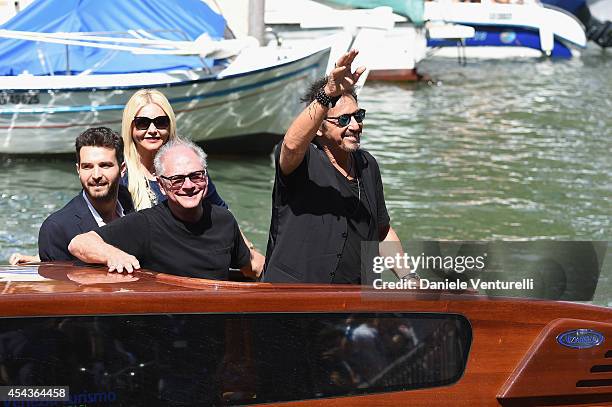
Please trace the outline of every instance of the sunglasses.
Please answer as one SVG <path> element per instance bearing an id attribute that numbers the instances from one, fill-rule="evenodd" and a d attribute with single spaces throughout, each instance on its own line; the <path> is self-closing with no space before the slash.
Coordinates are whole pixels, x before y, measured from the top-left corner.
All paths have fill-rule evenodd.
<path id="1" fill-rule="evenodd" d="M 365 109 L 360 109 L 355 112 L 351 114 L 343 114 L 339 116 L 335 117 L 328 117 L 324 120 L 336 120 L 339 127 L 343 127 L 348 126 L 351 120 L 351 117 L 354 117 L 357 123 L 362 123 L 365 117 L 366 111 Z"/>
<path id="2" fill-rule="evenodd" d="M 206 169 L 197 171 L 190 173 L 186 175 L 175 175 L 167 177 L 162 175 L 159 177 L 168 181 L 171 189 L 175 191 L 181 189 L 186 179 L 189 178 L 192 183 L 200 185 L 207 182 L 207 170 Z"/>
<path id="3" fill-rule="evenodd" d="M 133 120 L 134 126 L 139 130 L 147 130 L 150 126 L 151 123 L 153 123 L 157 129 L 166 129 L 169 127 L 170 123 L 169 117 L 165 115 L 166 116 L 160 116 L 153 118 L 136 116 Z"/>

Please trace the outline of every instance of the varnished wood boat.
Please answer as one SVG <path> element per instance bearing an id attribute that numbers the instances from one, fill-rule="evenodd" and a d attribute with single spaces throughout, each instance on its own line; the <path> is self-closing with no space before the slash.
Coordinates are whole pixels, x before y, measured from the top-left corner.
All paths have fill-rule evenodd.
<path id="1" fill-rule="evenodd" d="M 71 397 L 89 397 L 89 405 L 187 405 L 276 404 L 296 406 L 469 406 L 612 405 L 612 309 L 583 304 L 503 298 L 493 299 L 473 293 L 434 291 L 384 292 L 347 286 L 279 285 L 198 280 L 142 271 L 129 276 L 108 275 L 104 269 L 62 263 L 0 268 L 0 385 L 69 385 Z"/>

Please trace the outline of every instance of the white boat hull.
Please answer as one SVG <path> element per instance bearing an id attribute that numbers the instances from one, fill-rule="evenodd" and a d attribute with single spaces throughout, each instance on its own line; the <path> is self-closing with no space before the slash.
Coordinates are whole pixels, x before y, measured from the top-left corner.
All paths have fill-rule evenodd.
<path id="1" fill-rule="evenodd" d="M 352 47 L 360 51 L 353 65 L 367 67 L 369 72 L 368 80 L 383 79 L 382 76 L 411 72 L 410 76 L 415 74 L 418 62 L 424 59 L 427 51 L 425 29 L 408 26 L 401 26 L 385 31 L 377 29 L 361 28 L 354 38 L 348 30 L 309 30 L 287 29 L 289 27 L 272 26 L 282 40 L 283 46 L 298 49 L 315 41 L 326 41 L 332 48 L 328 65 L 327 72 L 331 71 L 340 55 Z M 399 77 L 398 80 L 411 79 Z"/>
<path id="2" fill-rule="evenodd" d="M 481 59 L 523 59 L 540 58 L 544 56 L 540 50 L 526 47 L 506 47 L 488 46 L 471 47 L 467 46 L 463 48 L 455 47 L 430 48 L 430 52 L 431 57 L 452 58 Z M 572 57 L 578 57 L 582 54 L 576 49 L 571 49 Z"/>
<path id="3" fill-rule="evenodd" d="M 0 138 L 0 154 L 56 154 L 74 152 L 74 138 L 88 127 L 107 126 L 119 132 L 124 104 L 136 90 L 145 87 L 159 89 L 167 96 L 177 113 L 178 133 L 217 150 L 236 152 L 253 151 L 268 151 L 274 143 L 279 140 L 302 107 L 299 99 L 310 81 L 324 74 L 329 55 L 329 48 L 300 57 L 287 55 L 281 61 L 277 50 L 258 48 L 239 56 L 228 68 L 216 75 L 190 71 L 162 74 L 153 73 L 62 77 L 58 76 L 36 77 L 30 76 L 0 77 Z"/>
<path id="4" fill-rule="evenodd" d="M 368 70 L 368 79 L 408 80 L 417 78 L 416 66 L 426 55 L 426 30 L 407 22 L 405 18 L 392 14 L 391 9 L 381 8 L 366 10 L 338 10 L 308 0 L 284 1 L 267 1 L 265 23 L 281 38 L 283 46 L 298 49 L 315 41 L 326 41 L 332 48 L 328 65 L 328 72 L 332 69 L 339 56 L 351 48 L 359 49 L 360 53 L 354 62 L 354 66 L 364 65 Z"/>
<path id="5" fill-rule="evenodd" d="M 587 41 L 583 26 L 574 16 L 559 9 L 545 7 L 536 2 L 527 2 L 523 4 L 504 4 L 487 2 L 475 3 L 439 1 L 426 1 L 424 10 L 426 19 L 435 22 L 454 23 L 474 27 L 476 32 L 473 37 L 465 39 L 465 56 L 469 58 L 497 58 L 536 57 L 547 56 L 565 58 L 577 55 L 576 48 L 584 48 Z M 447 42 L 435 40 L 430 40 L 428 45 L 436 47 L 435 56 L 457 56 L 457 50 L 437 51 L 437 47 L 448 47 L 454 41 L 458 42 L 459 38 L 449 38 Z"/>

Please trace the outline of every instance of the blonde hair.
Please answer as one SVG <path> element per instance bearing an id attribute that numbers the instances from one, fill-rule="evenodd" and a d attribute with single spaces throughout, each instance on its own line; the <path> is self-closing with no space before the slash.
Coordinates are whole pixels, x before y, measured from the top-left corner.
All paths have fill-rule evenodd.
<path id="1" fill-rule="evenodd" d="M 176 138 L 176 121 L 174 112 L 167 98 L 160 91 L 149 89 L 141 89 L 134 93 L 125 106 L 123 112 L 121 133 L 124 144 L 124 153 L 126 166 L 128 173 L 128 189 L 131 195 L 135 210 L 139 210 L 152 207 L 152 203 L 147 192 L 149 188 L 147 179 L 141 167 L 141 159 L 132 136 L 132 123 L 135 116 L 140 109 L 146 105 L 153 103 L 159 106 L 168 116 L 170 121 L 168 141 Z"/>

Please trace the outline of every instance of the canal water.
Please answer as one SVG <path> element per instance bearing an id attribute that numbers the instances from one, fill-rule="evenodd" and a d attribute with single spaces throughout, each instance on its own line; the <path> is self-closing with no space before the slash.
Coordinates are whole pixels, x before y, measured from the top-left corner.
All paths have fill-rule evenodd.
<path id="1" fill-rule="evenodd" d="M 509 61 L 468 61 L 467 66 L 460 66 L 453 60 L 433 59 L 422 62 L 419 69 L 434 78 L 429 83 L 407 84 L 368 83 L 361 93 L 359 104 L 367 110 L 362 146 L 373 153 L 380 163 L 388 209 L 395 229 L 403 240 L 451 239 L 464 240 L 527 240 L 539 239 L 612 241 L 612 55 L 590 48 L 583 56 L 569 61 L 531 60 Z M 63 160 L 30 160 L 3 158 L 0 163 L 0 261 L 5 262 L 13 251 L 35 253 L 38 228 L 47 215 L 61 207 L 80 190 L 73 161 Z M 212 156 L 209 161 L 210 171 L 221 195 L 228 202 L 246 234 L 264 252 L 269 226 L 273 167 L 270 155 L 234 158 Z M 596 293 L 595 303 L 612 306 L 612 246 L 608 244 L 607 256 Z"/>

